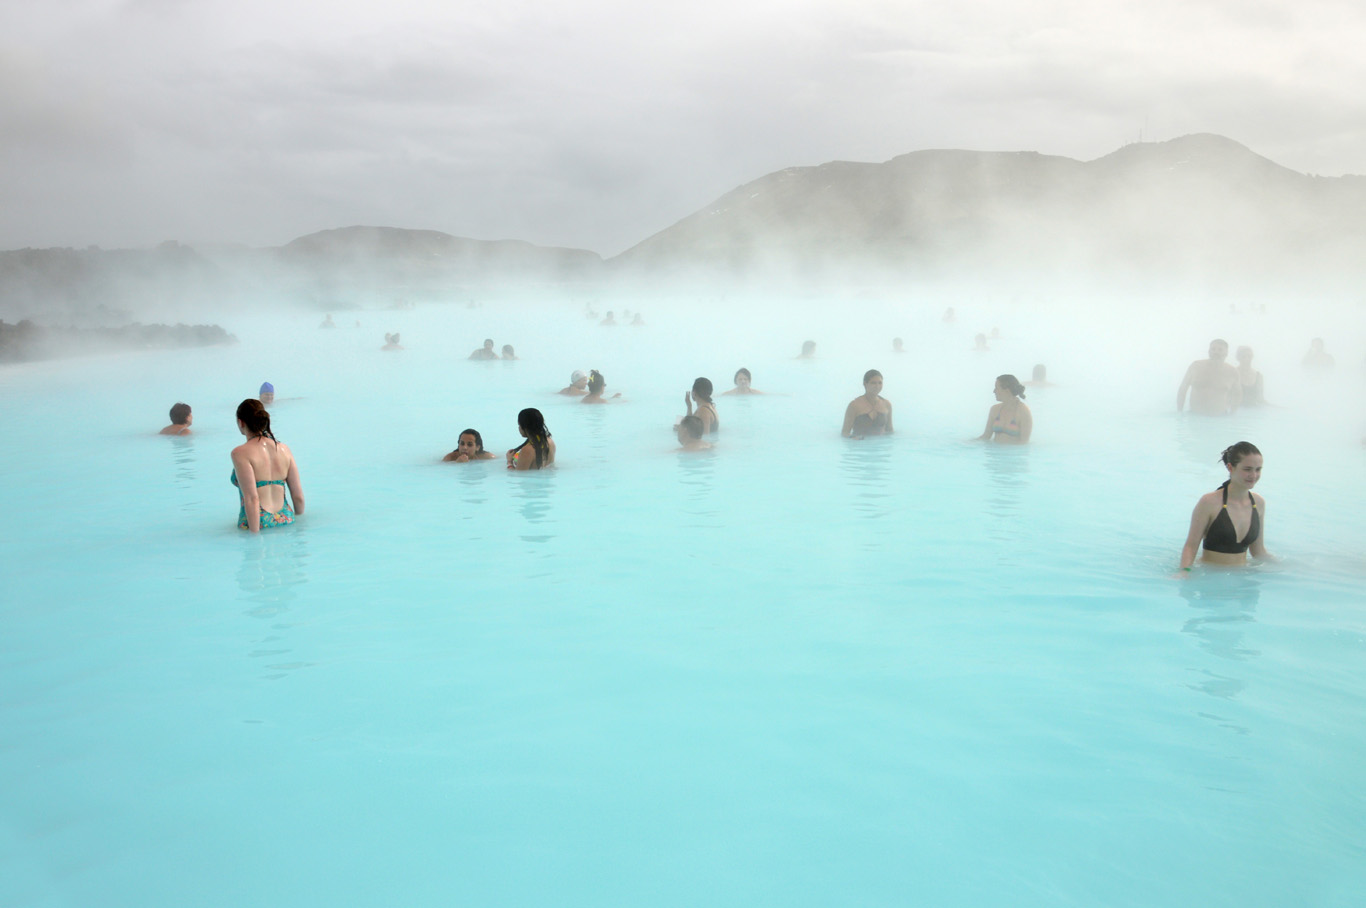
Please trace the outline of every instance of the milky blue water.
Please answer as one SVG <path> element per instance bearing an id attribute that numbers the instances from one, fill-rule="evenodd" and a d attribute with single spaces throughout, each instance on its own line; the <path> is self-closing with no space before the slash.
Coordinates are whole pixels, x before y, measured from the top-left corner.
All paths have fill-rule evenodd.
<path id="1" fill-rule="evenodd" d="M 545 905 L 1360 905 L 1366 897 L 1366 628 L 1362 591 L 1360 364 L 1344 355 L 1330 385 L 1300 376 L 1296 357 L 1314 326 L 1211 316 L 1183 331 L 1139 317 L 1121 332 L 1002 307 L 991 353 L 972 354 L 972 305 L 960 301 L 960 325 L 940 325 L 941 306 L 806 301 L 785 315 L 749 313 L 741 299 L 707 311 L 646 308 L 647 328 L 599 329 L 570 301 L 338 314 L 339 331 L 316 331 L 318 315 L 226 320 L 238 347 L 40 363 L 0 370 L 3 603 L 0 607 L 0 906 Z M 1245 436 L 1262 446 L 1271 567 L 1172 578 L 1193 504 L 1223 479 L 1218 450 Z M 295 526 L 253 537 L 236 529 L 237 495 L 228 483 L 236 404 L 266 379 L 278 387 L 274 432 L 294 449 L 308 496 Z M 1293 324 L 1299 333 L 1261 363 L 1275 409 L 1215 421 L 1173 414 L 1176 382 L 1215 332 L 1270 349 Z M 1029 392 L 1037 430 L 1028 450 L 967 443 L 983 428 L 995 375 L 1047 361 L 1057 386 Z M 541 407 L 560 448 L 555 471 L 510 475 L 500 463 L 439 464 L 469 425 L 498 453 L 517 442 L 515 412 Z M 722 431 L 714 453 L 680 454 L 671 431 L 693 377 L 708 374 L 722 390 L 740 365 L 768 395 L 718 399 Z M 872 367 L 883 370 L 899 434 L 857 442 L 836 437 L 843 410 Z M 594 408 L 554 394 L 575 368 L 600 368 L 622 402 Z M 155 437 L 176 399 L 194 406 L 192 438 Z M 518 346 L 520 362 L 466 362 L 485 336 Z M 389 330 L 402 330 L 403 353 L 378 351 Z M 819 342 L 815 362 L 793 359 L 806 338 Z"/>

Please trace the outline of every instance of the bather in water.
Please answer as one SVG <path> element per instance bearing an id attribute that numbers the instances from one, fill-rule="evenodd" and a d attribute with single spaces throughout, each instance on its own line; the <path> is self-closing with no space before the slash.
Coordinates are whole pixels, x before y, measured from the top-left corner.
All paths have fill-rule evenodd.
<path id="1" fill-rule="evenodd" d="M 883 385 L 882 373 L 874 369 L 865 373 L 863 380 L 865 393 L 851 401 L 846 410 L 841 433 L 845 437 L 861 438 L 872 435 L 893 434 L 892 404 L 880 395 Z"/>
<path id="2" fill-rule="evenodd" d="M 193 420 L 192 408 L 187 404 L 179 402 L 170 407 L 169 416 L 171 424 L 160 430 L 159 434 L 166 435 L 186 435 L 191 434 L 191 427 Z"/>
<path id="3" fill-rule="evenodd" d="M 703 440 L 703 422 L 697 415 L 687 415 L 681 420 L 676 428 L 677 438 L 684 451 L 696 451 L 712 449 L 712 445 L 708 442 Z"/>
<path id="4" fill-rule="evenodd" d="M 461 432 L 458 438 L 458 445 L 456 449 L 443 457 L 443 462 L 457 462 L 461 463 L 479 460 L 489 460 L 494 458 L 493 454 L 485 450 L 480 433 L 476 429 L 468 428 Z"/>
<path id="5" fill-rule="evenodd" d="M 610 398 L 604 397 L 605 387 L 605 378 L 597 369 L 591 370 L 587 382 L 587 394 L 580 402 L 586 404 L 604 404 L 622 396 L 619 391 Z"/>
<path id="6" fill-rule="evenodd" d="M 1241 441 L 1223 450 L 1220 459 L 1227 469 L 1229 478 L 1216 490 L 1201 497 L 1193 511 L 1188 536 L 1182 551 L 1180 566 L 1183 571 L 1190 571 L 1203 541 L 1202 561 L 1215 565 L 1230 566 L 1246 565 L 1248 551 L 1257 560 L 1276 560 L 1265 548 L 1265 500 L 1251 490 L 1260 479 L 1263 463 L 1261 452 L 1251 442 Z"/>
<path id="7" fill-rule="evenodd" d="M 1225 415 L 1237 409 L 1241 400 L 1241 384 L 1237 368 L 1225 362 L 1228 352 L 1228 342 L 1217 338 L 1210 342 L 1208 358 L 1191 363 L 1178 389 L 1177 408 L 1178 412 L 1184 409 L 1186 397 L 1189 390 L 1191 411 L 1208 415 Z"/>
<path id="8" fill-rule="evenodd" d="M 574 370 L 571 374 L 571 379 L 569 385 L 557 392 L 562 395 L 573 396 L 583 395 L 588 393 L 587 387 L 589 376 L 582 370 Z"/>
<path id="9" fill-rule="evenodd" d="M 518 431 L 526 440 L 519 446 L 508 451 L 506 457 L 508 469 L 521 471 L 538 470 L 553 465 L 555 459 L 556 449 L 555 443 L 545 424 L 544 418 L 540 411 L 534 408 L 525 408 L 518 413 Z"/>
<path id="10" fill-rule="evenodd" d="M 691 392 L 685 392 L 685 403 L 687 416 L 694 416 L 694 402 L 696 406 L 696 417 L 702 421 L 704 434 L 715 434 L 719 427 L 719 419 L 714 402 L 712 398 L 713 386 L 710 380 L 704 377 L 699 377 L 694 381 Z"/>
<path id="11" fill-rule="evenodd" d="M 993 391 L 998 402 L 990 408 L 985 430 L 977 439 L 1009 444 L 1027 444 L 1032 434 L 1032 413 L 1023 400 L 1026 390 L 1013 374 L 1004 374 L 997 377 Z"/>
<path id="12" fill-rule="evenodd" d="M 473 360 L 495 360 L 500 358 L 494 349 L 494 343 L 493 339 L 485 339 L 481 348 L 477 348 L 469 355 L 468 359 Z"/>
<path id="13" fill-rule="evenodd" d="M 750 371 L 746 368 L 741 368 L 735 373 L 734 380 L 734 387 L 730 390 L 723 392 L 723 396 L 732 395 L 763 394 L 757 389 L 753 388 L 751 384 L 752 378 Z"/>
<path id="14" fill-rule="evenodd" d="M 239 488 L 241 506 L 237 527 L 255 532 L 263 528 L 287 525 L 304 512 L 304 497 L 297 465 L 289 448 L 276 440 L 271 430 L 271 418 L 261 401 L 248 398 L 239 405 L 236 415 L 239 431 L 247 440 L 230 452 L 233 465 L 231 483 Z M 287 486 L 289 497 L 284 494 Z"/>
<path id="15" fill-rule="evenodd" d="M 1249 346 L 1239 346 L 1236 352 L 1236 356 L 1238 363 L 1237 368 L 1241 389 L 1241 406 L 1266 406 L 1262 373 L 1252 367 L 1253 351 Z"/>

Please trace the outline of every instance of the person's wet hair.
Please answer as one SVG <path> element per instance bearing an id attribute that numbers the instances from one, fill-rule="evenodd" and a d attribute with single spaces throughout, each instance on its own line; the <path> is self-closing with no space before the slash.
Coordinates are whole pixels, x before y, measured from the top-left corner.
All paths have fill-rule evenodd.
<path id="1" fill-rule="evenodd" d="M 708 379 L 704 377 L 700 377 L 694 380 L 692 387 L 693 398 L 708 402 L 712 402 L 713 387 L 712 382 Z"/>
<path id="2" fill-rule="evenodd" d="M 814 352 L 816 345 L 815 341 L 808 340 L 802 343 L 802 354 L 807 355 Z"/>
<path id="3" fill-rule="evenodd" d="M 863 377 L 863 384 L 867 384 L 872 378 L 883 378 L 882 373 L 875 369 L 869 369 Z"/>
<path id="4" fill-rule="evenodd" d="M 687 415 L 681 420 L 679 425 L 686 433 L 690 437 L 694 439 L 701 439 L 703 435 L 703 422 L 697 415 Z"/>
<path id="5" fill-rule="evenodd" d="M 749 369 L 742 367 L 736 371 L 733 381 L 738 384 L 738 378 L 742 375 L 752 380 L 752 376 Z"/>
<path id="6" fill-rule="evenodd" d="M 1234 467 L 1246 457 L 1253 454 L 1260 455 L 1261 453 L 1257 447 L 1248 441 L 1240 441 L 1224 449 L 1220 456 L 1220 461 L 1227 466 Z"/>
<path id="7" fill-rule="evenodd" d="M 466 435 L 470 435 L 474 437 L 476 448 L 476 453 L 482 453 L 484 449 L 482 438 L 479 432 L 472 428 L 468 428 L 459 433 L 459 437 Z"/>
<path id="8" fill-rule="evenodd" d="M 1012 374 L 1003 374 L 998 376 L 996 380 L 999 384 L 1018 398 L 1024 399 L 1025 395 L 1025 389 L 1022 383 Z"/>
<path id="9" fill-rule="evenodd" d="M 588 384 L 588 390 L 590 394 L 596 394 L 601 392 L 605 387 L 605 379 L 601 373 L 594 368 L 590 373 Z"/>
<path id="10" fill-rule="evenodd" d="M 509 344 L 507 344 L 502 347 L 502 355 L 506 358 L 515 356 L 515 352 L 513 346 Z"/>
<path id="11" fill-rule="evenodd" d="M 171 423 L 175 425 L 184 425 L 188 419 L 192 411 L 190 405 L 182 402 L 178 402 L 171 407 L 169 413 Z"/>
<path id="12" fill-rule="evenodd" d="M 270 438 L 274 441 L 278 441 L 273 434 L 270 427 L 271 419 L 269 413 L 259 399 L 247 398 L 242 401 L 236 411 L 236 418 L 242 422 L 250 433 Z"/>
<path id="13" fill-rule="evenodd" d="M 527 442 L 532 445 L 536 458 L 535 465 L 537 469 L 541 468 L 549 455 L 548 430 L 545 424 L 543 415 L 537 408 L 527 408 L 520 411 L 517 419 L 519 427 L 526 433 Z"/>

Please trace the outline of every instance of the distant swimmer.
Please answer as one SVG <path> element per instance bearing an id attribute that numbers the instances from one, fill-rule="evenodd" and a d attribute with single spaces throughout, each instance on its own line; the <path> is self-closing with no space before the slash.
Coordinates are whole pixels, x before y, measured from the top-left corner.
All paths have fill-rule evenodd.
<path id="1" fill-rule="evenodd" d="M 1302 366 L 1307 373 L 1314 374 L 1327 374 L 1332 372 L 1335 366 L 1335 358 L 1326 352 L 1323 338 L 1313 338 L 1309 350 L 1302 359 Z"/>
<path id="2" fill-rule="evenodd" d="M 712 445 L 708 442 L 703 440 L 703 424 L 700 418 L 695 415 L 688 415 L 681 420 L 676 428 L 678 440 L 684 451 L 695 451 L 711 449 Z"/>
<path id="3" fill-rule="evenodd" d="M 320 329 L 333 329 L 337 327 L 330 313 L 325 316 L 324 321 L 319 326 Z"/>
<path id="4" fill-rule="evenodd" d="M 861 438 L 872 435 L 893 434 L 892 404 L 880 395 L 884 384 L 882 374 L 877 370 L 870 370 L 864 374 L 863 382 L 865 393 L 851 401 L 846 410 L 841 434 L 846 437 Z"/>
<path id="5" fill-rule="evenodd" d="M 815 359 L 816 342 L 809 340 L 803 342 L 798 359 Z"/>
<path id="6" fill-rule="evenodd" d="M 618 324 L 615 319 L 613 311 L 608 310 L 599 324 L 605 326 L 615 326 Z"/>
<path id="7" fill-rule="evenodd" d="M 271 418 L 260 400 L 250 398 L 242 401 L 236 411 L 237 425 L 246 441 L 231 451 L 233 467 L 231 483 L 239 488 L 241 506 L 238 522 L 239 528 L 257 532 L 261 529 L 286 525 L 304 513 L 304 495 L 297 465 L 289 448 L 276 440 L 271 430 Z M 288 499 L 284 493 L 287 486 L 289 494 Z"/>
<path id="8" fill-rule="evenodd" d="M 515 353 L 513 346 L 509 344 L 505 344 L 502 348 L 502 360 L 517 360 L 518 358 Z"/>
<path id="9" fill-rule="evenodd" d="M 723 393 L 723 396 L 733 395 L 763 394 L 760 390 L 753 388 L 751 383 L 752 377 L 749 369 L 741 367 L 736 373 L 733 380 L 734 384 L 733 388 Z"/>
<path id="10" fill-rule="evenodd" d="M 604 397 L 605 387 L 605 379 L 599 371 L 595 369 L 590 371 L 590 375 L 587 382 L 587 395 L 582 398 L 580 402 L 586 404 L 602 404 L 607 403 L 612 399 L 621 398 L 620 392 L 613 395 L 611 399 Z"/>
<path id="11" fill-rule="evenodd" d="M 575 396 L 587 394 L 588 375 L 582 370 L 574 370 L 571 374 L 571 379 L 569 385 L 558 392 L 559 394 Z"/>
<path id="12" fill-rule="evenodd" d="M 645 326 L 646 323 L 643 320 L 641 313 L 637 312 L 634 316 L 630 324 L 632 326 Z"/>
<path id="13" fill-rule="evenodd" d="M 385 333 L 385 344 L 380 349 L 384 351 L 400 351 L 404 349 L 400 344 L 400 334 L 396 332 L 391 334 Z"/>
<path id="14" fill-rule="evenodd" d="M 275 390 L 273 384 L 269 382 L 264 382 L 260 387 L 258 394 L 260 402 L 267 407 L 274 402 L 275 396 Z"/>
<path id="15" fill-rule="evenodd" d="M 476 349 L 469 355 L 468 359 L 473 360 L 495 360 L 499 358 L 498 354 L 494 349 L 494 341 L 491 339 L 485 339 L 482 347 Z"/>
<path id="16" fill-rule="evenodd" d="M 904 353 L 905 351 L 902 338 L 898 337 L 894 337 L 892 341 L 892 352 L 897 353 Z"/>
<path id="17" fill-rule="evenodd" d="M 696 406 L 696 417 L 702 421 L 704 434 L 715 434 L 719 427 L 719 419 L 713 399 L 713 386 L 710 380 L 704 377 L 699 377 L 693 383 L 691 392 L 685 392 L 685 401 L 687 417 L 694 415 L 694 402 Z"/>
<path id="18" fill-rule="evenodd" d="M 951 324 L 956 322 L 956 314 L 954 308 L 951 306 L 946 308 L 941 318 L 941 321 L 946 324 Z"/>
<path id="19" fill-rule="evenodd" d="M 990 348 L 987 343 L 987 336 L 983 333 L 975 334 L 973 352 L 989 352 Z"/>
<path id="20" fill-rule="evenodd" d="M 1218 489 L 1201 497 L 1193 511 L 1188 536 L 1182 551 L 1180 566 L 1183 571 L 1190 571 L 1203 540 L 1202 560 L 1211 564 L 1229 566 L 1246 564 L 1248 551 L 1258 560 L 1276 560 L 1265 548 L 1265 500 L 1251 490 L 1259 481 L 1263 465 L 1263 457 L 1255 445 L 1242 440 L 1222 452 L 1220 459 L 1230 476 Z"/>
<path id="21" fill-rule="evenodd" d="M 1054 385 L 1047 378 L 1047 370 L 1045 364 L 1037 364 L 1033 367 L 1031 380 L 1025 383 L 1029 387 L 1049 387 Z"/>
<path id="22" fill-rule="evenodd" d="M 1262 373 L 1252 367 L 1253 351 L 1249 346 L 1239 346 L 1236 351 L 1237 367 L 1241 390 L 1241 399 L 1240 406 L 1266 406 Z"/>
<path id="23" fill-rule="evenodd" d="M 1227 363 L 1228 342 L 1216 338 L 1209 343 L 1209 358 L 1191 363 L 1178 389 L 1177 405 L 1178 413 L 1184 409 L 1187 394 L 1189 390 L 1191 411 L 1208 415 L 1225 415 L 1237 409 L 1241 399 L 1241 385 L 1237 368 Z"/>
<path id="24" fill-rule="evenodd" d="M 494 459 L 493 453 L 485 450 L 480 433 L 476 429 L 468 428 L 459 433 L 457 449 L 442 457 L 443 462 L 467 462 L 477 460 L 487 460 Z"/>
<path id="25" fill-rule="evenodd" d="M 1027 444 L 1032 434 L 1032 415 L 1030 409 L 1023 401 L 1026 389 L 1013 374 L 1004 374 L 997 377 L 993 391 L 998 403 L 990 408 L 985 430 L 977 439 L 1009 444 Z"/>
<path id="26" fill-rule="evenodd" d="M 550 466 L 554 463 L 556 450 L 555 443 L 546 427 L 542 413 L 534 408 L 525 408 L 518 413 L 518 428 L 520 433 L 526 440 L 519 446 L 508 451 L 506 457 L 508 468 L 520 471 L 537 470 Z"/>
<path id="27" fill-rule="evenodd" d="M 170 407 L 169 415 L 171 424 L 160 430 L 159 435 L 186 435 L 191 434 L 191 427 L 193 420 L 192 408 L 187 404 L 179 402 Z"/>

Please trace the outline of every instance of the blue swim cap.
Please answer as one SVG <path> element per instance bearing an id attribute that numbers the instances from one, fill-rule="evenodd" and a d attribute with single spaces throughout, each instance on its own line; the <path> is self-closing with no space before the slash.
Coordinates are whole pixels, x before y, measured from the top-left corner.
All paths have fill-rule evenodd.
<path id="1" fill-rule="evenodd" d="M 269 382 L 264 382 L 261 386 L 258 393 L 266 393 L 268 392 L 273 393 L 275 389 L 273 385 Z"/>

